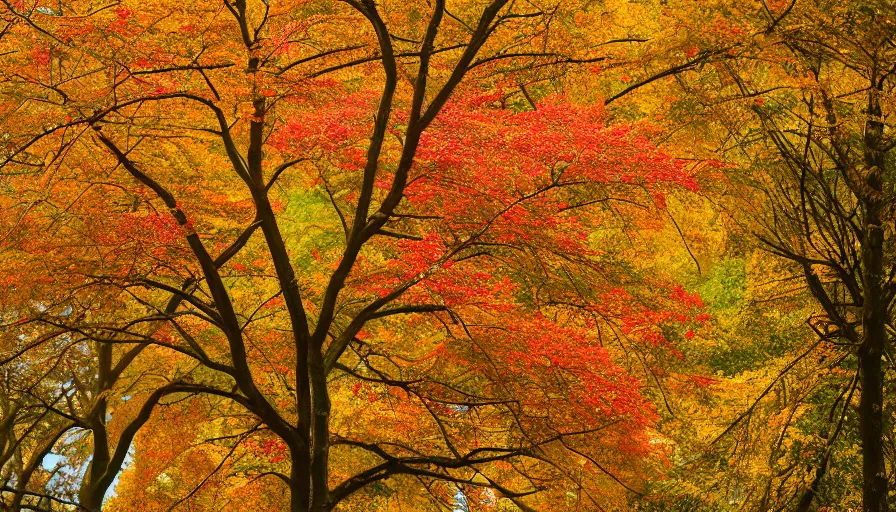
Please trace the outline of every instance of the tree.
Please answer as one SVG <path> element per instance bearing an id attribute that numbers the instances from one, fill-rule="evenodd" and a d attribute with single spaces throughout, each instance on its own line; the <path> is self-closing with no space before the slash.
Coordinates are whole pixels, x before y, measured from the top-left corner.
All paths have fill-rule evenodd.
<path id="1" fill-rule="evenodd" d="M 749 224 L 769 251 L 787 261 L 816 302 L 818 312 L 808 321 L 819 340 L 810 346 L 844 351 L 835 360 L 840 369 L 857 372 L 829 395 L 830 427 L 821 428 L 825 444 L 793 506 L 809 511 L 827 474 L 837 437 L 843 432 L 854 390 L 858 389 L 858 432 L 862 448 L 863 498 L 865 510 L 887 510 L 888 483 L 885 447 L 889 442 L 885 396 L 887 386 L 885 358 L 891 344 L 894 264 L 891 219 L 892 144 L 886 126 L 893 85 L 892 10 L 883 3 L 817 2 L 770 2 L 742 8 L 713 6 L 717 14 L 739 29 L 720 40 L 698 35 L 695 47 L 720 46 L 731 48 L 730 58 L 715 64 L 696 80 L 679 80 L 704 117 L 725 130 L 719 149 L 734 168 L 732 175 L 737 185 L 736 217 Z"/>
<path id="2" fill-rule="evenodd" d="M 270 459 L 251 468 L 255 478 L 277 478 L 289 488 L 289 510 L 330 510 L 391 477 L 414 478 L 439 500 L 438 482 L 493 489 L 527 510 L 525 498 L 549 487 L 548 499 L 563 499 L 561 481 L 582 483 L 581 465 L 634 493 L 623 477 L 635 472 L 619 453 L 646 452 L 644 432 L 655 415 L 634 379 L 602 343 L 603 329 L 633 343 L 668 348 L 667 334 L 699 323 L 700 298 L 664 281 L 611 270 L 619 260 L 590 233 L 623 218 L 623 229 L 646 202 L 660 204 L 665 190 L 697 187 L 691 168 L 651 145 L 646 127 L 610 124 L 604 109 L 525 87 L 547 80 L 538 71 L 607 60 L 600 49 L 637 40 L 594 32 L 585 39 L 568 21 L 578 6 L 541 9 L 505 1 L 414 4 L 359 1 L 290 5 L 238 0 L 219 4 L 94 7 L 76 2 L 50 7 L 5 1 L 4 157 L 6 257 L 20 263 L 5 276 L 21 292 L 7 309 L 9 365 L 63 340 L 61 375 L 39 379 L 47 394 L 81 370 L 89 380 L 76 386 L 83 400 L 44 409 L 90 432 L 89 463 L 78 493 L 79 506 L 98 511 L 134 440 L 158 406 L 206 400 L 198 423 L 215 424 L 232 446 L 221 465 L 244 443 Z M 109 429 L 111 397 L 124 402 Z M 23 307 L 33 299 L 43 306 L 32 312 Z"/>

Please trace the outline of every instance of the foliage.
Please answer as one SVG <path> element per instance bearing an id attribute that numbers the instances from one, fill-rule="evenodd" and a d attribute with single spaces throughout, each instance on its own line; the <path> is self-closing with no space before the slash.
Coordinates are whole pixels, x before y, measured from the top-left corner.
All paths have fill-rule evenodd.
<path id="1" fill-rule="evenodd" d="M 889 118 L 893 101 L 894 15 L 885 2 L 613 0 L 548 3 L 507 1 L 233 0 L 174 3 L 2 0 L 0 7 L 0 279 L 8 292 L 0 297 L 0 503 L 13 510 L 721 510 L 885 509 L 894 468 L 892 429 L 893 178 Z"/>

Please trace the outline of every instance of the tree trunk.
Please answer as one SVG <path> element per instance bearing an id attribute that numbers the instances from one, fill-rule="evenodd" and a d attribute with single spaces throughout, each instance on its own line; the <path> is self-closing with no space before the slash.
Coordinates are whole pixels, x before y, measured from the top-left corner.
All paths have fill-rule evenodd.
<path id="1" fill-rule="evenodd" d="M 329 502 L 328 476 L 329 430 L 330 401 L 326 384 L 326 377 L 322 357 L 318 356 L 311 361 L 312 404 L 309 408 L 311 412 L 311 424 L 301 424 L 293 439 L 287 441 L 291 457 L 291 466 L 289 478 L 290 512 L 324 512 L 328 510 Z M 310 444 L 305 439 L 311 439 Z"/>
<path id="2" fill-rule="evenodd" d="M 883 378 L 882 357 L 887 338 L 886 329 L 888 304 L 885 300 L 883 250 L 884 233 L 881 216 L 884 205 L 882 180 L 883 176 L 884 154 L 881 148 L 883 125 L 880 121 L 881 111 L 874 76 L 868 98 L 868 118 L 865 129 L 865 195 L 862 199 L 864 214 L 864 238 L 862 246 L 863 282 L 865 293 L 862 308 L 862 320 L 863 334 L 858 353 L 858 361 L 861 378 L 861 392 L 859 408 L 860 431 L 863 459 L 863 507 L 866 512 L 886 512 L 888 508 L 887 500 L 888 486 L 883 448 Z"/>
<path id="3" fill-rule="evenodd" d="M 310 487 L 310 481 L 308 455 L 309 451 L 303 447 L 296 447 L 291 450 L 292 459 L 291 466 L 289 487 L 290 497 L 290 512 L 309 512 L 311 499 Z"/>
<path id="4" fill-rule="evenodd" d="M 107 400 L 103 394 L 107 389 L 108 380 L 112 365 L 112 345 L 107 343 L 98 344 L 98 375 L 95 392 L 99 397 L 96 405 L 86 420 L 91 432 L 93 440 L 93 450 L 92 457 L 80 486 L 78 498 L 81 505 L 92 512 L 100 512 L 106 489 L 100 489 L 98 484 L 107 470 L 111 457 L 109 447 L 108 431 L 106 426 Z"/>
<path id="5" fill-rule="evenodd" d="M 326 372 L 320 346 L 313 346 L 309 355 L 310 361 L 309 365 L 312 397 L 312 425 L 311 436 L 312 442 L 311 457 L 311 488 L 312 495 L 311 512 L 323 512 L 327 510 L 328 494 L 329 419 L 331 410 L 331 404 L 328 393 Z"/>
<path id="6" fill-rule="evenodd" d="M 882 413 L 883 399 L 883 385 L 881 352 L 880 348 L 883 337 L 876 333 L 867 333 L 860 351 L 859 360 L 862 375 L 861 380 L 862 390 L 859 407 L 860 429 L 863 458 L 863 507 L 866 512 L 888 512 L 887 502 L 888 484 L 886 479 L 883 449 L 883 417 Z"/>

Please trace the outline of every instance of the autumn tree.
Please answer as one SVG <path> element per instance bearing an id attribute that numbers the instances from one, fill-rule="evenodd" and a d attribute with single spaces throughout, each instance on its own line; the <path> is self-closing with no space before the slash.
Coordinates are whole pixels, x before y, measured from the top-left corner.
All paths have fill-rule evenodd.
<path id="1" fill-rule="evenodd" d="M 639 471 L 630 455 L 648 452 L 646 430 L 656 416 L 638 381 L 605 343 L 607 336 L 676 356 L 669 333 L 695 330 L 704 320 L 700 297 L 658 277 L 611 271 L 620 262 L 601 230 L 624 234 L 673 189 L 696 190 L 694 168 L 656 148 L 645 125 L 612 123 L 599 97 L 591 103 L 564 96 L 559 78 L 566 68 L 613 60 L 612 47 L 642 40 L 602 22 L 606 14 L 577 4 L 546 8 L 511 2 L 304 2 L 294 5 L 237 0 L 220 3 L 94 6 L 82 2 L 48 5 L 4 1 L 3 155 L 5 280 L 16 290 L 4 305 L 4 368 L 25 365 L 29 399 L 86 467 L 75 496 L 52 496 L 98 511 L 137 437 L 159 409 L 185 411 L 193 420 L 153 427 L 177 447 L 187 432 L 214 431 L 207 442 L 230 443 L 220 462 L 168 505 L 202 497 L 202 487 L 241 449 L 252 462 L 241 467 L 247 478 L 283 483 L 289 502 L 269 505 L 299 511 L 333 510 L 394 477 L 417 483 L 436 501 L 457 486 L 490 489 L 529 511 L 535 498 L 557 504 L 570 486 L 597 508 L 602 484 L 628 494 Z M 11 500 L 14 509 L 47 506 L 48 483 L 19 471 Z M 26 422 L 3 432 L 26 440 L 34 471 L 58 443 L 37 444 Z M 689 68 L 712 53 L 697 53 L 662 77 Z"/>
<path id="2" fill-rule="evenodd" d="M 717 202 L 755 234 L 762 247 L 791 264 L 786 277 L 797 278 L 816 305 L 808 320 L 816 339 L 795 351 L 798 355 L 724 432 L 728 434 L 745 425 L 757 402 L 767 396 L 784 374 L 802 365 L 809 352 L 835 370 L 834 386 L 820 386 L 793 409 L 798 418 L 807 408 L 821 408 L 824 419 L 816 428 L 823 440 L 806 471 L 781 470 L 801 480 L 798 490 L 787 495 L 783 506 L 809 511 L 828 479 L 839 437 L 849 435 L 854 395 L 863 473 L 862 493 L 865 510 L 887 510 L 888 488 L 892 485 L 885 447 L 892 444 L 888 422 L 890 406 L 886 401 L 888 357 L 892 344 L 894 269 L 892 239 L 892 145 L 886 123 L 892 103 L 893 75 L 893 10 L 884 2 L 816 2 L 767 2 L 745 5 L 717 1 L 703 7 L 714 17 L 713 30 L 693 35 L 693 48 L 726 48 L 728 53 L 701 73 L 679 76 L 678 81 L 687 97 L 681 109 L 694 124 L 719 130 L 717 154 L 730 165 L 730 200 Z M 779 438 L 785 439 L 786 425 Z"/>

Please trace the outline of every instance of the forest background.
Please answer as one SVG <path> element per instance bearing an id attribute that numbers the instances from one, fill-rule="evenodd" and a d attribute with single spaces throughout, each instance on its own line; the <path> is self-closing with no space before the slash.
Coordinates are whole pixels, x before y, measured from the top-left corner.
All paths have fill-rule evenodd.
<path id="1" fill-rule="evenodd" d="M 0 0 L 0 281 L 0 508 L 17 511 L 289 510 L 294 511 L 887 510 L 896 500 L 893 348 L 896 277 L 892 112 L 896 77 L 896 7 L 886 0 L 605 0 L 601 1 L 437 0 L 227 0 L 190 3 L 75 0 Z"/>

